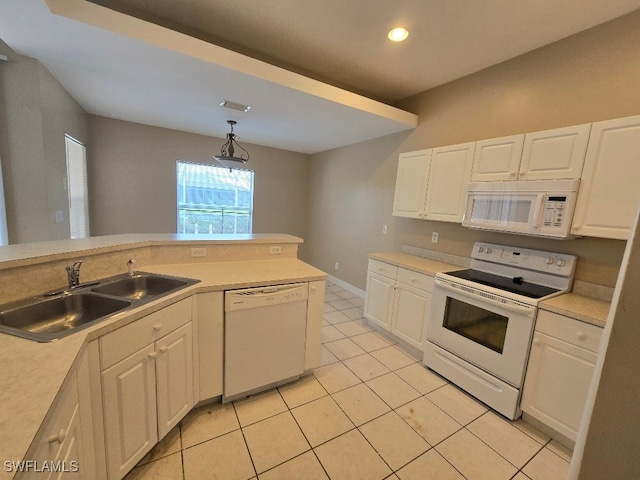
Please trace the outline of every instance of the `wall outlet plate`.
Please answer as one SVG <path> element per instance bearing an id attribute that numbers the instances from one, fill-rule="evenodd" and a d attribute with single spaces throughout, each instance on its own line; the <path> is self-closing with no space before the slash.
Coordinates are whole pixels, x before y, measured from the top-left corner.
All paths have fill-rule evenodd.
<path id="1" fill-rule="evenodd" d="M 439 240 L 439 233 L 437 232 L 432 232 L 431 242 L 437 244 Z"/>
<path id="2" fill-rule="evenodd" d="M 198 247 L 194 248 L 191 248 L 191 257 L 206 257 L 207 253 L 206 252 L 206 248 L 202 247 Z"/>
<path id="3" fill-rule="evenodd" d="M 270 248 L 270 254 L 281 254 L 281 246 L 279 245 L 271 245 Z"/>

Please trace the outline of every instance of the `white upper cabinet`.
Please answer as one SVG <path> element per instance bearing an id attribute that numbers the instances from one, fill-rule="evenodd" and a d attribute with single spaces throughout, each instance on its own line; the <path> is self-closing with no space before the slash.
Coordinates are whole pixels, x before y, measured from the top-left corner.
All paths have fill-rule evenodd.
<path id="1" fill-rule="evenodd" d="M 516 135 L 484 140 L 476 142 L 476 144 L 471 181 L 476 182 L 516 180 L 520 163 L 525 136 L 524 134 Z"/>
<path id="2" fill-rule="evenodd" d="M 465 203 L 466 187 L 470 179 L 474 155 L 475 142 L 436 148 L 432 151 L 425 210 L 425 219 L 454 222 L 461 222 Z"/>
<path id="3" fill-rule="evenodd" d="M 640 177 L 640 115 L 618 119 L 594 123 L 592 127 L 573 223 L 572 234 L 617 239 L 627 239 L 640 202 L 640 189 L 637 184 Z"/>
<path id="4" fill-rule="evenodd" d="M 393 215 L 397 216 L 413 218 L 420 218 L 423 213 L 425 203 L 431 153 L 431 149 L 404 153 L 399 155 L 393 211 Z"/>
<path id="5" fill-rule="evenodd" d="M 497 181 L 570 179 L 581 177 L 591 124 L 586 124 L 524 134 L 477 141 L 471 182 Z"/>
<path id="6" fill-rule="evenodd" d="M 518 180 L 539 180 L 572 179 L 581 177 L 591 128 L 591 124 L 580 125 L 526 134 L 518 174 Z"/>

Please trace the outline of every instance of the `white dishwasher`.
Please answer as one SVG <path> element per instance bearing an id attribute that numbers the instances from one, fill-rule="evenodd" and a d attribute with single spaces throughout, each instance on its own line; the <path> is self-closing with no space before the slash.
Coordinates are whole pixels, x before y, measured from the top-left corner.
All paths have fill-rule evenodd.
<path id="1" fill-rule="evenodd" d="M 308 283 L 293 284 L 225 291 L 225 304 L 224 387 L 223 402 L 230 401 L 297 378 L 304 372 Z"/>

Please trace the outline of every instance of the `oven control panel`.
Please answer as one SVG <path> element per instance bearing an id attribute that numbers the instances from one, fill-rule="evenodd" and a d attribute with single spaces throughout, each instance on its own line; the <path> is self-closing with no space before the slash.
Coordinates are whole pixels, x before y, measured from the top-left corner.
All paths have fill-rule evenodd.
<path id="1" fill-rule="evenodd" d="M 472 254 L 472 259 L 490 262 L 500 265 L 513 266 L 524 268 L 530 270 L 564 276 L 572 276 L 574 271 L 577 258 L 573 255 L 500 245 L 481 242 L 476 242 Z"/>

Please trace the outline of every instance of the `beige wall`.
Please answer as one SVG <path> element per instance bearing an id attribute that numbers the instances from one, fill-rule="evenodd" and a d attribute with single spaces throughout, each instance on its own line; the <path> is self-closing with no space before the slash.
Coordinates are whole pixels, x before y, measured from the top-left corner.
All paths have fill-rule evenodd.
<path id="1" fill-rule="evenodd" d="M 69 213 L 67 192 L 65 186 L 66 171 L 65 132 L 85 144 L 87 135 L 87 115 L 79 105 L 38 61 L 15 54 L 7 45 L 0 41 L 0 53 L 9 56 L 9 62 L 0 65 L 0 155 L 2 162 L 9 240 L 11 244 L 69 238 Z M 55 211 L 63 211 L 64 222 L 55 223 Z"/>
<path id="2" fill-rule="evenodd" d="M 220 148 L 224 140 L 210 137 L 117 120 L 92 115 L 89 122 L 90 140 L 88 154 L 91 236 L 124 233 L 171 233 L 176 231 L 176 160 L 216 164 L 212 157 Z M 246 166 L 255 171 L 253 233 L 286 233 L 306 238 L 307 194 L 309 155 L 266 147 L 246 144 L 251 157 Z"/>
<path id="3" fill-rule="evenodd" d="M 626 242 L 591 238 L 564 241 L 546 240 L 514 235 L 475 232 L 454 224 L 391 217 L 398 154 L 402 152 L 640 114 L 640 10 L 628 15 L 464 78 L 436 88 L 400 102 L 399 106 L 418 114 L 420 118 L 418 127 L 410 133 L 397 134 L 311 156 L 310 193 L 307 260 L 316 266 L 362 289 L 366 283 L 367 252 L 399 249 L 403 243 L 468 256 L 474 242 L 479 240 L 576 254 L 580 257 L 576 279 L 609 286 L 614 285 Z M 440 232 L 440 242 L 436 245 L 429 242 L 433 231 Z M 389 227 L 387 235 L 381 234 L 384 223 Z M 334 262 L 340 262 L 340 270 L 334 270 Z"/>

